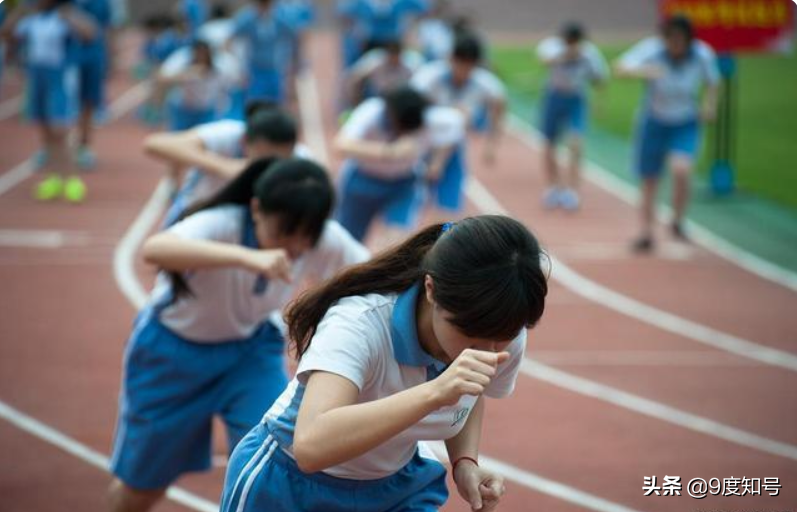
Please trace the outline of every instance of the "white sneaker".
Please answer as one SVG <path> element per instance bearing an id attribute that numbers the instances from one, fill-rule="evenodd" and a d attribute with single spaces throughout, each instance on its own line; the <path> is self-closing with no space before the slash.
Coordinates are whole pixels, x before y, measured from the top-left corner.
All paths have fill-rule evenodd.
<path id="1" fill-rule="evenodd" d="M 560 189 L 557 187 L 548 187 L 544 193 L 542 200 L 544 208 L 549 210 L 554 209 L 560 206 Z"/>
<path id="2" fill-rule="evenodd" d="M 574 190 L 570 188 L 562 190 L 559 194 L 559 202 L 560 206 L 566 210 L 570 211 L 574 211 L 580 208 L 580 197 L 578 193 Z"/>

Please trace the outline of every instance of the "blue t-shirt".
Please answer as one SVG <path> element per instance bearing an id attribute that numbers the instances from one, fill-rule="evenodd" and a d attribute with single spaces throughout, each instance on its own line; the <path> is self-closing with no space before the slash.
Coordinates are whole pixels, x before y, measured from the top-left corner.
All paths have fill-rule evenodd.
<path id="1" fill-rule="evenodd" d="M 25 61 L 30 66 L 52 69 L 65 69 L 76 62 L 77 41 L 76 35 L 69 24 L 64 20 L 56 9 L 40 11 L 24 17 L 18 23 L 15 30 L 15 36 L 25 44 Z"/>
<path id="2" fill-rule="evenodd" d="M 429 7 L 427 0 L 354 0 L 339 4 L 338 11 L 339 15 L 353 20 L 355 36 L 360 40 L 382 42 L 402 39 L 408 29 L 411 19 L 428 11 Z"/>
<path id="3" fill-rule="evenodd" d="M 205 0 L 180 0 L 178 7 L 179 12 L 186 20 L 188 24 L 191 37 L 195 37 L 198 30 L 209 18 L 209 11 L 207 3 Z"/>
<path id="4" fill-rule="evenodd" d="M 88 41 L 80 40 L 77 47 L 78 58 L 83 62 L 95 59 L 104 59 L 106 47 L 106 32 L 111 23 L 111 12 L 109 0 L 74 0 L 75 5 L 88 17 L 94 22 L 97 32 L 94 38 Z"/>
<path id="5" fill-rule="evenodd" d="M 241 10 L 234 19 L 233 35 L 246 41 L 249 69 L 255 70 L 283 71 L 291 61 L 292 50 L 296 33 L 280 15 L 279 10 L 275 8 L 265 11 L 260 11 L 252 5 Z"/>

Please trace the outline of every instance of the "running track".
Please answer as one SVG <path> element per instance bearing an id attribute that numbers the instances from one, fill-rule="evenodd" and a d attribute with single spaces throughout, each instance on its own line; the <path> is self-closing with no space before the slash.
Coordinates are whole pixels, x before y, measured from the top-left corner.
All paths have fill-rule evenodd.
<path id="1" fill-rule="evenodd" d="M 634 229 L 635 211 L 612 195 L 586 182 L 584 210 L 574 215 L 544 212 L 538 203 L 542 187 L 538 150 L 526 140 L 510 135 L 504 139 L 496 168 L 486 168 L 479 163 L 478 143 L 473 144 L 474 179 L 469 189 L 468 215 L 497 210 L 518 217 L 537 233 L 554 259 L 549 304 L 543 323 L 531 334 L 526 365 L 511 399 L 489 402 L 482 449 L 486 463 L 504 470 L 511 478 L 501 511 L 578 511 L 785 510 L 797 504 L 797 413 L 793 392 L 797 384 L 796 293 L 753 275 L 701 248 L 667 244 L 659 257 L 631 258 L 624 249 Z M 9 180 L 35 148 L 35 132 L 13 120 L 0 120 L 0 279 L 4 285 L 0 303 L 0 484 L 4 511 L 101 510 L 109 475 L 97 467 L 110 452 L 123 348 L 134 314 L 135 291 L 122 294 L 112 266 L 119 243 L 147 203 L 160 178 L 162 170 L 141 154 L 140 143 L 146 132 L 121 106 L 114 111 L 122 115 L 97 133 L 101 169 L 87 177 L 91 200 L 81 207 L 35 203 L 29 198 L 33 179 Z M 301 98 L 305 137 L 320 157 L 334 132 L 332 106 L 336 44 L 327 34 L 314 38 L 311 49 L 314 78 L 303 82 Z M 693 478 L 745 477 L 778 477 L 783 486 L 779 496 L 710 496 L 700 501 L 687 496 L 685 484 Z M 178 484 L 186 492 L 163 504 L 159 510 L 211 510 L 218 499 L 223 468 L 209 474 L 188 476 Z M 643 476 L 681 476 L 682 496 L 643 496 Z M 126 76 L 114 77 L 110 100 L 136 97 Z M 128 281 L 149 286 L 154 272 L 137 263 Z M 464 511 L 469 509 L 454 495 L 445 510 Z M 70 454 L 55 445 L 81 451 Z"/>

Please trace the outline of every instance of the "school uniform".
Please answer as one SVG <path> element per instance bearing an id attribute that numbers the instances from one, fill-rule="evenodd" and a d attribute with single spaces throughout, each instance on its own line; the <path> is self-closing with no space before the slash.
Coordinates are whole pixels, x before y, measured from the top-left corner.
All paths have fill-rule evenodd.
<path id="1" fill-rule="evenodd" d="M 458 108 L 465 116 L 468 126 L 475 127 L 480 117 L 484 115 L 489 103 L 495 101 L 503 101 L 506 96 L 505 87 L 494 74 L 483 68 L 475 68 L 466 82 L 460 86 L 454 85 L 451 64 L 447 61 L 436 61 L 425 65 L 418 70 L 411 79 L 411 85 L 429 97 L 434 104 Z M 467 170 L 465 138 L 446 164 L 440 179 L 432 188 L 432 193 L 439 207 L 456 212 L 463 208 L 463 191 Z"/>
<path id="2" fill-rule="evenodd" d="M 105 84 L 107 76 L 108 53 L 107 48 L 107 33 L 111 23 L 111 12 L 108 0 L 76 0 L 75 5 L 90 19 L 94 22 L 97 33 L 91 40 L 78 42 L 79 98 L 82 106 L 97 109 L 102 107 L 105 99 Z"/>
<path id="3" fill-rule="evenodd" d="M 448 59 L 452 54 L 455 38 L 454 32 L 450 24 L 445 20 L 441 18 L 428 17 L 420 20 L 417 25 L 417 36 L 420 49 L 425 58 L 428 62 Z"/>
<path id="4" fill-rule="evenodd" d="M 456 404 L 438 409 L 401 433 L 363 455 L 313 474 L 305 474 L 298 469 L 293 453 L 293 445 L 296 422 L 308 378 L 313 371 L 332 372 L 352 382 L 359 391 L 357 404 L 379 400 L 434 379 L 445 370 L 446 365 L 425 352 L 418 339 L 415 312 L 421 286 L 417 284 L 402 293 L 345 297 L 332 306 L 319 324 L 311 345 L 300 361 L 296 376 L 257 426 L 241 442 L 230 459 L 221 507 L 222 512 L 268 510 L 272 512 L 403 511 L 436 511 L 447 500 L 445 469 L 423 445 L 422 441 L 451 439 L 462 430 L 478 398 L 464 394 Z M 484 393 L 488 398 L 504 398 L 513 391 L 526 343 L 525 329 L 508 346 L 509 360 L 500 366 Z"/>
<path id="5" fill-rule="evenodd" d="M 424 157 L 430 150 L 457 145 L 463 138 L 465 130 L 463 117 L 456 109 L 441 107 L 430 107 L 424 114 L 424 123 L 414 136 L 417 140 L 417 151 L 404 159 L 374 160 L 348 158 L 343 165 L 340 186 L 341 194 L 335 217 L 357 240 L 363 240 L 372 221 L 377 215 L 382 214 L 386 223 L 408 229 L 416 224 L 423 198 L 419 186 L 425 171 Z M 341 130 L 341 134 L 345 139 L 355 140 L 387 142 L 394 140 L 396 136 L 389 127 L 385 102 L 383 98 L 370 98 L 356 108 Z"/>
<path id="6" fill-rule="evenodd" d="M 407 50 L 401 52 L 398 65 L 392 65 L 389 61 L 389 54 L 385 49 L 377 48 L 366 53 L 354 64 L 350 71 L 351 75 L 364 78 L 364 92 L 366 98 L 382 95 L 392 88 L 408 83 L 413 74 L 423 63 L 423 57 L 415 51 Z"/>
<path id="7" fill-rule="evenodd" d="M 200 201 L 211 197 L 229 182 L 218 175 L 206 172 L 200 168 L 194 167 L 187 172 L 182 184 L 165 216 L 164 225 L 169 226 L 175 223 L 184 210 Z M 206 150 L 230 158 L 244 158 L 244 140 L 246 132 L 246 122 L 226 119 L 197 126 L 195 130 Z M 302 158 L 313 159 L 312 153 L 304 144 L 298 143 L 294 149 L 294 156 Z"/>
<path id="8" fill-rule="evenodd" d="M 64 127 L 69 126 L 74 122 L 78 108 L 78 74 L 76 64 L 76 52 L 77 36 L 69 25 L 60 15 L 56 9 L 42 11 L 26 16 L 20 20 L 15 29 L 15 37 L 25 42 L 25 54 L 28 100 L 27 112 L 33 121 L 50 125 Z"/>
<path id="9" fill-rule="evenodd" d="M 180 0 L 178 3 L 178 11 L 186 22 L 188 26 L 189 32 L 192 39 L 196 38 L 199 28 L 208 20 L 209 14 L 209 9 L 206 0 Z"/>
<path id="10" fill-rule="evenodd" d="M 241 268 L 229 267 L 183 273 L 194 295 L 174 300 L 174 293 L 167 275 L 161 271 L 148 304 L 138 317 L 126 349 L 118 421 L 111 464 L 112 472 L 129 486 L 138 489 L 158 489 L 166 487 L 185 472 L 203 470 L 210 468 L 212 416 L 218 415 L 225 421 L 230 451 L 250 429 L 287 385 L 284 355 L 284 340 L 279 331 L 267 318 L 280 310 L 296 292 L 296 285 L 266 278 Z M 221 206 L 200 212 L 171 227 L 168 231 L 183 238 L 240 244 L 255 250 L 258 246 L 249 207 Z M 294 262 L 292 271 L 295 284 L 307 276 L 325 280 L 344 266 L 366 261 L 368 252 L 334 221 L 328 221 L 315 248 Z"/>
<path id="11" fill-rule="evenodd" d="M 579 45 L 579 53 L 578 58 L 564 62 L 557 62 L 549 66 L 549 73 L 543 95 L 541 109 L 541 126 L 543 134 L 549 142 L 555 143 L 565 132 L 576 136 L 583 136 L 587 123 L 588 111 L 587 98 L 589 82 L 607 80 L 609 72 L 607 63 L 596 46 L 588 41 L 581 41 Z M 567 50 L 567 43 L 560 37 L 550 37 L 542 41 L 537 48 L 537 55 L 543 61 L 561 57 Z"/>
<path id="12" fill-rule="evenodd" d="M 262 12 L 253 6 L 247 6 L 234 17 L 234 36 L 246 42 L 248 82 L 246 93 L 246 100 L 263 99 L 281 103 L 287 99 L 286 86 L 283 79 L 291 63 L 293 39 L 296 37 L 292 28 L 279 14 L 276 6 L 272 6 L 268 11 Z"/>
<path id="13" fill-rule="evenodd" d="M 170 129 L 174 131 L 186 130 L 201 124 L 209 123 L 219 118 L 229 105 L 229 93 L 234 86 L 241 81 L 241 72 L 234 58 L 223 52 L 213 52 L 213 68 L 207 75 L 173 86 L 167 95 L 166 104 L 170 122 Z M 177 76 L 192 66 L 194 58 L 192 48 L 185 47 L 176 51 L 165 61 L 160 70 L 161 76 L 168 78 Z"/>
<path id="14" fill-rule="evenodd" d="M 704 85 L 716 85 L 719 81 L 719 73 L 714 52 L 706 43 L 698 40 L 693 42 L 687 55 L 683 60 L 676 62 L 669 58 L 664 41 L 658 37 L 650 37 L 640 42 L 620 57 L 620 66 L 631 68 L 647 65 L 657 65 L 664 71 L 663 76 L 654 80 L 648 80 L 636 127 L 635 170 L 641 178 L 656 178 L 661 175 L 668 157 L 675 155 L 692 160 L 697 158 L 700 139 L 699 95 Z"/>

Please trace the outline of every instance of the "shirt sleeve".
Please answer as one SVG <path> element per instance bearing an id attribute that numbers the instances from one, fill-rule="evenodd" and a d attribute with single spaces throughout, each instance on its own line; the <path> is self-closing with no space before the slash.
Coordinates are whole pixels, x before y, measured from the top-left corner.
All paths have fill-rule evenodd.
<path id="1" fill-rule="evenodd" d="M 246 7 L 237 13 L 233 19 L 233 28 L 232 32 L 233 36 L 238 37 L 245 36 L 251 33 L 255 29 L 257 21 L 257 15 L 253 8 Z"/>
<path id="2" fill-rule="evenodd" d="M 538 58 L 543 61 L 548 61 L 556 58 L 560 56 L 564 53 L 565 48 L 560 38 L 556 37 L 548 37 L 539 43 L 536 49 L 536 53 Z"/>
<path id="3" fill-rule="evenodd" d="M 431 107 L 426 111 L 424 122 L 429 143 L 434 148 L 438 148 L 450 146 L 458 143 L 464 139 L 466 132 L 466 128 L 465 119 L 462 113 L 457 109 L 448 107 Z"/>
<path id="4" fill-rule="evenodd" d="M 19 39 L 24 39 L 28 37 L 33 23 L 33 18 L 30 16 L 25 16 L 18 21 L 14 30 L 14 36 Z"/>
<path id="5" fill-rule="evenodd" d="M 506 88 L 499 78 L 491 72 L 484 69 L 475 70 L 475 81 L 489 99 L 495 101 L 501 101 L 505 99 L 506 95 Z"/>
<path id="6" fill-rule="evenodd" d="M 224 120 L 201 125 L 196 128 L 196 132 L 207 150 L 227 157 L 234 157 L 238 156 L 245 132 L 245 124 L 239 121 L 229 120 Z"/>
<path id="7" fill-rule="evenodd" d="M 713 49 L 707 44 L 702 41 L 697 42 L 696 50 L 702 66 L 704 78 L 709 85 L 715 85 L 719 83 L 720 79 L 720 75 L 716 55 Z"/>
<path id="8" fill-rule="evenodd" d="M 205 240 L 229 243 L 239 243 L 242 230 L 243 215 L 240 208 L 230 207 L 221 207 L 201 211 L 189 216 L 181 221 L 168 228 L 167 232 L 172 233 L 182 238 L 193 240 Z"/>
<path id="9" fill-rule="evenodd" d="M 351 76 L 360 77 L 368 77 L 379 66 L 385 61 L 385 52 L 380 49 L 373 49 L 362 56 L 354 63 L 350 71 Z"/>
<path id="10" fill-rule="evenodd" d="M 159 70 L 161 75 L 168 78 L 175 77 L 188 68 L 191 62 L 192 52 L 190 48 L 182 48 L 172 53 L 165 61 L 164 61 Z"/>
<path id="11" fill-rule="evenodd" d="M 359 140 L 364 139 L 368 132 L 378 125 L 384 110 L 384 101 L 378 98 L 372 98 L 364 102 L 357 107 L 341 129 L 341 133 L 345 138 Z"/>
<path id="12" fill-rule="evenodd" d="M 610 72 L 608 64 L 602 53 L 600 51 L 595 45 L 589 42 L 586 42 L 584 48 L 584 54 L 589 66 L 591 79 L 605 81 L 609 78 Z"/>
<path id="13" fill-rule="evenodd" d="M 410 81 L 410 85 L 417 90 L 427 94 L 431 93 L 438 81 L 441 74 L 440 67 L 437 62 L 434 62 L 420 67 L 413 75 Z"/>
<path id="14" fill-rule="evenodd" d="M 306 382 L 310 372 L 321 371 L 332 373 L 348 379 L 361 391 L 365 388 L 378 362 L 377 348 L 380 340 L 372 339 L 381 332 L 368 324 L 367 315 L 356 307 L 338 304 L 330 308 L 318 326 L 309 347 L 299 362 L 296 374 L 300 382 Z"/>
<path id="15" fill-rule="evenodd" d="M 527 341 L 527 330 L 523 329 L 519 336 L 512 341 L 507 350 L 510 354 L 510 358 L 499 367 L 497 373 L 485 390 L 484 394 L 491 398 L 504 398 L 509 396 L 514 390 L 519 370 L 523 360 Z"/>
<path id="16" fill-rule="evenodd" d="M 662 50 L 662 45 L 660 40 L 654 36 L 643 40 L 639 42 L 620 56 L 619 61 L 620 66 L 624 68 L 631 69 L 638 68 L 651 62 Z"/>

